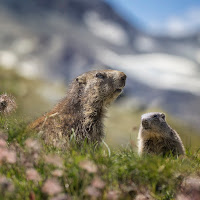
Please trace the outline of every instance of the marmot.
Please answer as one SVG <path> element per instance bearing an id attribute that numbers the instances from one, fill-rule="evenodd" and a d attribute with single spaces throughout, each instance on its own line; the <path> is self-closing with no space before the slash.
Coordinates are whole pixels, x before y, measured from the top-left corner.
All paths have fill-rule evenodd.
<path id="1" fill-rule="evenodd" d="M 42 132 L 42 135 L 46 143 L 56 145 L 62 141 L 65 144 L 67 138 L 69 139 L 73 133 L 77 142 L 80 143 L 86 140 L 93 143 L 97 142 L 101 142 L 104 136 L 103 125 L 103 119 L 105 116 L 106 108 L 119 96 L 123 89 L 125 85 L 126 79 L 126 75 L 122 72 L 114 70 L 96 70 L 87 72 L 79 76 L 73 80 L 70 86 L 66 97 L 59 103 L 48 113 L 38 119 L 29 126 L 29 128 Z"/>
<path id="2" fill-rule="evenodd" d="M 138 151 L 139 155 L 143 154 L 144 153 L 149 153 L 161 155 L 165 156 L 166 155 L 171 153 L 174 155 L 184 155 L 185 153 L 185 149 L 180 137 L 179 136 L 177 132 L 170 127 L 167 123 L 165 119 L 165 114 L 161 113 L 153 112 L 154 113 L 149 113 L 142 115 L 141 120 L 141 124 L 138 137 Z"/>

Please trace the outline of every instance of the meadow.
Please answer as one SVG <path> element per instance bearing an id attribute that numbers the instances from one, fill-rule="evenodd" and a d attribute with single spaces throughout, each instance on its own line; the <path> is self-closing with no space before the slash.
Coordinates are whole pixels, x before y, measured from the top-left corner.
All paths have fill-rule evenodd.
<path id="1" fill-rule="evenodd" d="M 28 123 L 43 112 L 48 110 L 52 105 L 42 96 L 38 95 L 42 88 L 47 88 L 45 81 L 29 80 L 21 77 L 12 71 L 0 69 L 0 93 L 7 92 L 15 96 L 18 106 L 16 113 L 10 117 L 0 116 L 0 199 L 49 199 L 53 200 L 76 199 L 154 199 L 162 200 L 179 199 L 198 199 L 200 194 L 199 188 L 200 172 L 200 157 L 199 144 L 200 138 L 197 131 L 181 123 L 174 123 L 174 119 L 169 114 L 167 117 L 169 124 L 179 132 L 187 149 L 187 154 L 178 158 L 171 156 L 164 158 L 160 156 L 149 156 L 139 157 L 137 154 L 137 134 L 140 122 L 140 115 L 147 111 L 139 110 L 130 110 L 120 109 L 120 104 L 112 106 L 109 110 L 108 117 L 105 122 L 106 140 L 107 145 L 103 144 L 98 148 L 95 146 L 84 144 L 81 148 L 76 145 L 72 136 L 69 140 L 69 144 L 62 148 L 46 146 L 38 133 L 27 130 Z"/>

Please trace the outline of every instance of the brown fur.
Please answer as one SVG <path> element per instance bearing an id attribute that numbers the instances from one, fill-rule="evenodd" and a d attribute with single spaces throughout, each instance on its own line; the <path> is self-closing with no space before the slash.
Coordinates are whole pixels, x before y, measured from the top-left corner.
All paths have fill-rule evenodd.
<path id="1" fill-rule="evenodd" d="M 139 140 L 138 151 L 140 155 L 144 153 L 148 153 L 161 155 L 165 155 L 171 153 L 174 155 L 183 155 L 185 154 L 185 150 L 182 142 L 177 132 L 170 127 L 165 120 L 165 115 L 162 113 L 148 113 L 143 115 L 142 116 L 142 121 L 139 132 L 138 139 Z"/>
<path id="2" fill-rule="evenodd" d="M 104 118 L 107 106 L 117 98 L 125 85 L 126 75 L 122 72 L 114 70 L 96 70 L 85 73 L 78 77 L 72 82 L 69 90 L 66 97 L 59 103 L 53 109 L 53 110 L 38 119 L 30 125 L 30 128 L 41 132 L 44 139 L 46 143 L 50 143 L 56 145 L 59 143 L 65 143 L 68 138 L 74 133 L 77 143 L 81 143 L 85 139 L 92 142 L 101 142 L 104 136 L 103 125 L 103 118 Z"/>

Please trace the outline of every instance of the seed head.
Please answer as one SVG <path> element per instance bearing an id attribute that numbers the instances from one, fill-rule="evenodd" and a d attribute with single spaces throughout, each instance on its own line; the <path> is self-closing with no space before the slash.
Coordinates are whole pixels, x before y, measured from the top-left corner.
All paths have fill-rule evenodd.
<path id="1" fill-rule="evenodd" d="M 14 111 L 16 110 L 17 106 L 16 101 L 15 103 L 15 98 L 12 96 L 7 94 L 4 94 L 0 95 L 0 113 L 2 113 L 4 115 L 8 115 Z"/>

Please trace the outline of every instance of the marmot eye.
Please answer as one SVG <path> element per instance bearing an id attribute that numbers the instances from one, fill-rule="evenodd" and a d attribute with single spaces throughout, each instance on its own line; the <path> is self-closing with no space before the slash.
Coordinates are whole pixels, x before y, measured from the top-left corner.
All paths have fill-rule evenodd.
<path id="1" fill-rule="evenodd" d="M 96 76 L 98 78 L 104 79 L 105 77 L 105 75 L 101 73 L 97 73 Z"/>
<path id="2" fill-rule="evenodd" d="M 159 116 L 157 115 L 153 115 L 153 118 L 157 118 Z"/>

